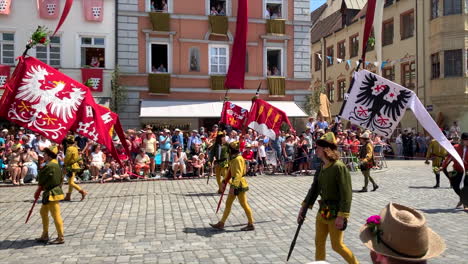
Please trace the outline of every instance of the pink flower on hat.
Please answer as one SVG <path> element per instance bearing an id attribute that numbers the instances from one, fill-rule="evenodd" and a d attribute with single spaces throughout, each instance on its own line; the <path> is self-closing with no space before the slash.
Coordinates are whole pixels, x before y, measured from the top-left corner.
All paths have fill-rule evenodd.
<path id="1" fill-rule="evenodd" d="M 372 224 L 379 225 L 381 221 L 381 219 L 380 215 L 372 215 L 374 216 L 370 216 L 367 220 L 366 223 L 368 224 Z"/>

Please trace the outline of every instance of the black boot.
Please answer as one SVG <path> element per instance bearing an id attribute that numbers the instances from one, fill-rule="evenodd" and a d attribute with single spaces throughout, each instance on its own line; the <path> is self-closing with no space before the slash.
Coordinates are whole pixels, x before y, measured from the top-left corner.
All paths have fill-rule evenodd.
<path id="1" fill-rule="evenodd" d="M 432 187 L 435 188 L 439 188 L 440 186 L 440 173 L 435 173 L 436 179 L 436 185 Z"/>
<path id="2" fill-rule="evenodd" d="M 367 192 L 368 191 L 366 187 L 364 187 L 358 192 Z"/>

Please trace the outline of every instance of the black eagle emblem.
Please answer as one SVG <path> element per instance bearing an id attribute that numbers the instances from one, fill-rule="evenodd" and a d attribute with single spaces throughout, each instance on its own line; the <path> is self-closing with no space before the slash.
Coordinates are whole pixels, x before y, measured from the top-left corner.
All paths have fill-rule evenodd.
<path id="1" fill-rule="evenodd" d="M 362 126 L 375 131 L 379 131 L 389 136 L 394 123 L 398 121 L 401 116 L 404 112 L 407 104 L 412 95 L 411 91 L 404 89 L 400 89 L 399 91 L 393 90 L 385 82 L 379 81 L 374 74 L 366 74 L 365 79 L 362 83 L 357 96 L 356 105 L 354 108 L 353 112 L 350 116 L 350 120 L 355 120 Z"/>

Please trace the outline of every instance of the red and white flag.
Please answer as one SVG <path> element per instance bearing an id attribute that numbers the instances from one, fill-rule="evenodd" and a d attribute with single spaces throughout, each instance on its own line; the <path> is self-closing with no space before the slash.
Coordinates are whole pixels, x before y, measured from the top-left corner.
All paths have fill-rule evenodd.
<path id="1" fill-rule="evenodd" d="M 0 15 L 9 15 L 11 11 L 11 4 L 12 0 L 0 0 Z"/>
<path id="2" fill-rule="evenodd" d="M 237 129 L 241 129 L 243 128 L 248 116 L 248 110 L 241 107 L 228 101 L 226 101 L 223 107 L 223 111 L 221 115 L 221 123 L 223 123 L 229 125 L 233 128 Z"/>
<path id="3" fill-rule="evenodd" d="M 247 121 L 247 125 L 251 128 L 264 135 L 269 137 L 270 139 L 275 140 L 277 135 L 279 135 L 281 126 L 283 122 L 287 123 L 292 131 L 294 130 L 292 125 L 289 120 L 285 112 L 275 107 L 263 100 L 259 99 L 254 99 L 249 113 L 249 117 Z"/>
<path id="4" fill-rule="evenodd" d="M 58 0 L 37 0 L 37 5 L 39 12 L 39 14 L 40 18 L 47 19 L 56 19 L 59 17 L 60 9 L 60 1 Z"/>
<path id="5" fill-rule="evenodd" d="M 82 81 L 85 85 L 86 83 L 90 84 L 90 89 L 94 92 L 102 92 L 103 90 L 103 69 L 87 68 L 83 68 L 81 69 L 82 75 Z"/>
<path id="6" fill-rule="evenodd" d="M 102 22 L 103 20 L 104 5 L 103 0 L 83 0 L 83 8 L 85 19 L 88 21 Z"/>
<path id="7" fill-rule="evenodd" d="M 8 80 L 10 76 L 10 66 L 6 65 L 0 65 L 0 89 L 4 89 L 5 87 L 5 85 Z"/>

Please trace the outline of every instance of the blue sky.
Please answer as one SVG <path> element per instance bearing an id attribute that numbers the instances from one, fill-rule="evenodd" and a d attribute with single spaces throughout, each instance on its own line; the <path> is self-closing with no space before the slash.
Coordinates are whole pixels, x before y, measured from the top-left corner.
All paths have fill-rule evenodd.
<path id="1" fill-rule="evenodd" d="M 310 0 L 310 8 L 311 12 L 318 8 L 319 7 L 327 1 L 325 0 Z"/>

